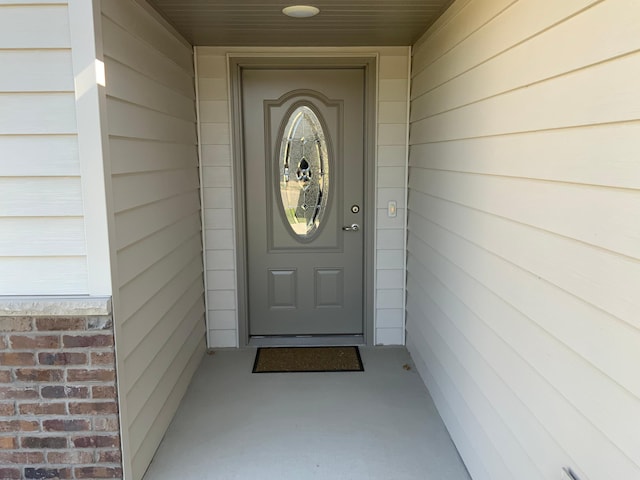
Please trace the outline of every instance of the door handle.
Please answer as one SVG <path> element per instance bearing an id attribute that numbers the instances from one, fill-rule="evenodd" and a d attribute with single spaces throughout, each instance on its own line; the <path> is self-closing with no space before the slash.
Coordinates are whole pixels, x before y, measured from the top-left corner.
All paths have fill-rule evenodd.
<path id="1" fill-rule="evenodd" d="M 352 231 L 356 232 L 359 231 L 360 227 L 358 224 L 355 223 L 350 226 L 343 226 L 342 229 L 344 231 Z"/>

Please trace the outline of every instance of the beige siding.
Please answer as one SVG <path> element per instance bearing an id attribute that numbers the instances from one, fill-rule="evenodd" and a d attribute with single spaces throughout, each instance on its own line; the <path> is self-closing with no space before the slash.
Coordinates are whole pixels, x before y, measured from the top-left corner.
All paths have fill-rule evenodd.
<path id="1" fill-rule="evenodd" d="M 637 366 L 640 360 L 639 286 L 640 282 L 640 143 L 640 3 L 621 0 L 595 1 L 473 0 L 455 3 L 418 43 L 413 55 L 409 185 L 407 335 L 408 346 L 474 479 L 560 479 L 561 466 L 570 466 L 582 480 L 640 477 L 640 386 Z"/>
<path id="2" fill-rule="evenodd" d="M 255 49 L 198 47 L 197 59 L 203 175 L 205 232 L 209 319 L 209 345 L 215 347 L 236 347 L 238 330 L 232 167 L 228 90 L 227 53 L 258 52 L 262 54 L 290 52 L 323 53 L 321 49 Z M 402 344 L 404 340 L 403 316 L 405 187 L 406 179 L 407 110 L 409 55 L 409 47 L 389 47 L 376 49 L 331 48 L 323 52 L 338 55 L 371 53 L 379 55 L 379 77 L 377 151 L 377 174 L 376 197 L 377 201 L 376 278 L 375 306 L 376 316 L 375 343 L 380 344 Z M 397 217 L 391 218 L 386 214 L 389 200 L 397 201 Z"/>
<path id="3" fill-rule="evenodd" d="M 408 100 L 410 49 L 406 47 L 381 49 L 379 58 L 378 82 L 378 115 L 376 200 L 377 204 L 376 229 L 376 301 L 375 344 L 384 345 L 404 345 L 404 331 L 405 237 L 404 233 L 406 212 L 405 199 L 406 177 Z M 388 215 L 388 206 L 390 201 L 396 202 L 398 212 L 394 218 Z"/>
<path id="4" fill-rule="evenodd" d="M 237 298 L 235 270 L 235 244 L 233 210 L 232 170 L 226 53 L 224 49 L 204 49 L 198 48 L 197 60 L 201 154 L 205 240 L 208 298 L 208 338 L 210 347 L 233 347 L 237 345 Z"/>
<path id="5" fill-rule="evenodd" d="M 88 294 L 86 251 L 75 111 L 73 72 L 71 56 L 68 11 L 66 2 L 30 5 L 14 1 L 1 1 L 0 7 L 0 295 Z"/>
<path id="6" fill-rule="evenodd" d="M 121 332 L 117 346 L 120 357 L 120 394 L 124 409 L 126 444 L 125 460 L 134 480 L 141 478 L 153 455 L 204 352 L 204 297 L 193 74 L 191 49 L 138 4 L 130 0 L 102 1 L 102 32 L 106 71 L 107 113 L 117 256 L 117 273 L 116 318 Z"/>

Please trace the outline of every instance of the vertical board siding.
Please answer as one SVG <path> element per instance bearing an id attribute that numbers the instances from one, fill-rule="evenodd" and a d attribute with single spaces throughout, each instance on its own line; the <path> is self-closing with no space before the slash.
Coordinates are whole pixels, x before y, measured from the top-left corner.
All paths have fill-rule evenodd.
<path id="1" fill-rule="evenodd" d="M 68 11 L 65 1 L 50 5 L 7 1 L 0 4 L 0 161 L 0 295 L 45 295 L 88 294 L 88 285 L 83 210 L 78 152 L 73 73 L 71 58 Z"/>
<path id="2" fill-rule="evenodd" d="M 122 335 L 118 340 L 118 352 L 124 359 L 121 375 L 121 401 L 125 403 L 127 424 L 123 425 L 129 446 L 125 459 L 134 479 L 141 479 L 204 352 L 205 322 L 201 232 L 192 50 L 137 3 L 129 0 L 102 1 L 102 28 L 105 59 L 109 149 L 116 235 L 118 291 L 115 320 L 121 324 Z"/>
<path id="3" fill-rule="evenodd" d="M 251 50 L 199 47 L 197 51 L 197 61 L 203 172 L 205 235 L 209 305 L 209 345 L 216 347 L 231 347 L 237 345 L 238 322 L 235 259 L 232 162 L 230 131 L 227 53 L 251 52 Z M 404 238 L 407 135 L 407 108 L 410 49 L 406 47 L 387 47 L 374 50 L 379 56 L 377 119 L 376 211 L 376 241 L 375 344 L 402 344 L 404 340 L 403 302 L 405 243 Z M 371 53 L 370 49 L 348 49 L 334 48 L 328 53 L 348 54 Z M 392 218 L 387 215 L 387 204 L 392 200 L 397 202 L 397 216 Z M 310 49 L 310 53 L 322 53 L 321 49 Z"/>
<path id="4" fill-rule="evenodd" d="M 640 477 L 640 383 L 636 367 L 640 359 L 639 287 L 640 283 L 640 170 L 638 138 L 640 134 L 640 4 L 623 0 L 521 1 L 473 0 L 454 3 L 416 45 L 412 62 L 408 227 L 407 344 L 474 479 L 501 480 L 516 478 L 539 480 L 559 477 L 562 466 L 571 467 L 582 480 Z"/>

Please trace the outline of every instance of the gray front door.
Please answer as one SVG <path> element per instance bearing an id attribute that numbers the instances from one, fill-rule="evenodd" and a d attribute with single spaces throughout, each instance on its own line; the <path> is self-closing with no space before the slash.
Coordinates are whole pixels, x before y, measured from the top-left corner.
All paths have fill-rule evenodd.
<path id="1" fill-rule="evenodd" d="M 244 157 L 245 161 L 245 192 L 248 274 L 249 332 L 250 336 L 363 334 L 363 288 L 364 110 L 364 68 L 302 69 L 280 68 L 276 69 L 244 68 L 241 73 Z"/>

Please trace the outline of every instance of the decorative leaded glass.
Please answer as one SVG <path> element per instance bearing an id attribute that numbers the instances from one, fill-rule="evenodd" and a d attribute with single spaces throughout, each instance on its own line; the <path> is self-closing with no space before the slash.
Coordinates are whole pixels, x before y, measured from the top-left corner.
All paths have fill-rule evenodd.
<path id="1" fill-rule="evenodd" d="M 279 180 L 281 199 L 286 219 L 294 233 L 301 238 L 311 238 L 321 225 L 327 203 L 330 183 L 328 150 L 324 132 L 320 120 L 312 109 L 306 106 L 300 106 L 294 110 L 288 119 L 284 129 L 278 161 L 279 167 Z"/>

